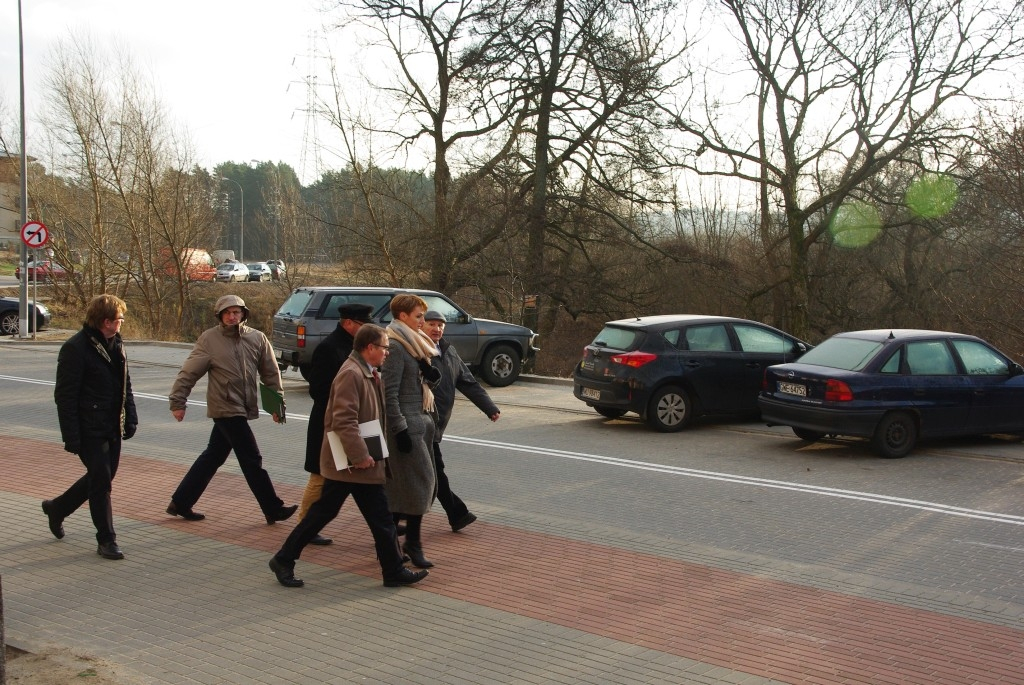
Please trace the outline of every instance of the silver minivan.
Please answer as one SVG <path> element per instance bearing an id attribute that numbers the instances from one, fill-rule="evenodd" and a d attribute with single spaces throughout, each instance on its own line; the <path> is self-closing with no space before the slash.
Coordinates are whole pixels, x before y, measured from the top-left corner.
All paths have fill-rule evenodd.
<path id="1" fill-rule="evenodd" d="M 389 304 L 395 294 L 410 293 L 423 297 L 430 309 L 440 312 L 446 319 L 444 338 L 451 342 L 467 365 L 485 382 L 496 387 L 508 386 L 519 377 L 524 363 L 531 359 L 537 351 L 535 344 L 537 335 L 527 327 L 493 320 L 475 318 L 441 293 L 427 290 L 377 287 L 339 287 L 322 286 L 296 288 L 273 317 L 273 344 L 281 370 L 296 367 L 307 381 L 313 351 L 319 343 L 337 327 L 339 321 L 338 306 L 350 303 L 366 304 L 373 307 L 373 321 L 385 327 L 392 319 Z"/>

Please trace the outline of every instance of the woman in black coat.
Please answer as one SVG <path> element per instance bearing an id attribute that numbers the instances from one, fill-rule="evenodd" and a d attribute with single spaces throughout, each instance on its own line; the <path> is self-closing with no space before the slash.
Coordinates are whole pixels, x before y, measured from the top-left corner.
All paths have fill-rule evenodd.
<path id="1" fill-rule="evenodd" d="M 98 554 L 108 559 L 121 559 L 125 556 L 117 544 L 113 527 L 111 499 L 112 481 L 118 468 L 122 439 L 127 440 L 135 434 L 138 421 L 122 339 L 119 332 L 127 309 L 124 301 L 112 295 L 99 295 L 89 303 L 83 329 L 62 345 L 58 358 L 54 396 L 65 450 L 78 455 L 86 468 L 86 473 L 63 494 L 51 500 L 43 500 L 42 507 L 48 518 L 51 532 L 59 539 L 64 536 L 63 520 L 88 501 L 92 519 L 97 531 Z"/>

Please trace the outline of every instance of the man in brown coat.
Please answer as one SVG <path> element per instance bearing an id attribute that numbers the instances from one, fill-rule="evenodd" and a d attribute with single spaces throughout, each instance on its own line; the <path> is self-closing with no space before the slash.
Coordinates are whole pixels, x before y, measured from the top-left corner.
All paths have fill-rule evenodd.
<path id="1" fill-rule="evenodd" d="M 294 566 L 302 551 L 340 511 L 345 500 L 351 493 L 373 535 L 385 586 L 394 587 L 416 583 L 428 575 L 427 571 L 415 572 L 405 566 L 398 544 L 396 530 L 384 490 L 388 468 L 386 459 L 375 460 L 359 430 L 359 425 L 377 420 L 381 423 L 382 435 L 386 435 L 385 416 L 381 410 L 383 394 L 377 369 L 388 354 L 388 339 L 383 329 L 371 324 L 364 324 L 355 335 L 353 351 L 334 378 L 325 415 L 325 434 L 321 446 L 320 473 L 325 478 L 320 498 L 311 505 L 306 515 L 293 530 L 269 564 L 281 584 L 287 587 L 300 587 L 305 583 L 294 575 Z M 328 436 L 332 432 L 337 435 L 341 454 L 336 458 Z"/>

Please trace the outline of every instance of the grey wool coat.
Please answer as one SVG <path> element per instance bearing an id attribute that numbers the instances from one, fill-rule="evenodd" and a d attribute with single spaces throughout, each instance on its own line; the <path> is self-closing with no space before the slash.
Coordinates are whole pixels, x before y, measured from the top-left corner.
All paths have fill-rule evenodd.
<path id="1" fill-rule="evenodd" d="M 383 363 L 382 374 L 385 390 L 385 411 L 387 424 L 390 477 L 385 486 L 390 510 L 394 513 L 413 515 L 424 515 L 429 511 L 436 492 L 436 477 L 432 455 L 434 419 L 424 410 L 420 371 L 416 360 L 398 341 L 390 340 L 390 353 Z M 414 448 L 408 453 L 399 452 L 395 434 L 407 429 Z"/>

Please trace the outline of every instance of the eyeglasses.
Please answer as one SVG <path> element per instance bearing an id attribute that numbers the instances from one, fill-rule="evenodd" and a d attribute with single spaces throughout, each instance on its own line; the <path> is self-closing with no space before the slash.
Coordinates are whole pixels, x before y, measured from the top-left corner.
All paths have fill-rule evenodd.
<path id="1" fill-rule="evenodd" d="M 369 345 L 376 347 L 382 350 L 386 353 L 390 353 L 390 349 L 388 345 L 383 345 L 375 343 L 369 343 Z"/>

